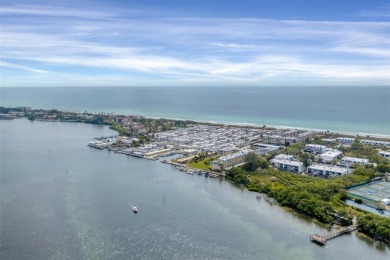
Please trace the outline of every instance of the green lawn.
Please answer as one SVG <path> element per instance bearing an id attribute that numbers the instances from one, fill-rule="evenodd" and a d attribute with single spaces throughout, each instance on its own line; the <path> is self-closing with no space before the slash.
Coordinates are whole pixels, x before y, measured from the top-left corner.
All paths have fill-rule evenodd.
<path id="1" fill-rule="evenodd" d="M 205 161 L 203 160 L 196 163 L 194 162 L 189 163 L 188 166 L 191 167 L 203 170 L 209 170 L 209 165 L 207 165 L 203 162 Z"/>

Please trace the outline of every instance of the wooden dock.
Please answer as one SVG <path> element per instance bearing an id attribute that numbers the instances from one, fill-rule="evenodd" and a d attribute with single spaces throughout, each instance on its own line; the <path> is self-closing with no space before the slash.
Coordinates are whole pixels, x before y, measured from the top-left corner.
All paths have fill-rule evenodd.
<path id="1" fill-rule="evenodd" d="M 330 233 L 326 235 L 322 236 L 317 234 L 312 234 L 310 235 L 310 239 L 311 241 L 320 245 L 325 245 L 327 240 L 329 240 L 331 239 L 342 235 L 353 231 L 357 229 L 357 225 L 355 224 L 352 225 Z"/>

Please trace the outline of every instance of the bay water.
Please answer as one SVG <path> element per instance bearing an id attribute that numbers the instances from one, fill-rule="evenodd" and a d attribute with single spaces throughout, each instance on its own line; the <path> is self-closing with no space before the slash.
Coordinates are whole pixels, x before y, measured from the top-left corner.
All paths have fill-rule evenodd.
<path id="1" fill-rule="evenodd" d="M 382 243 L 376 242 L 356 232 L 333 239 L 322 247 L 310 242 L 309 237 L 311 233 L 325 234 L 330 231 L 324 226 L 273 203 L 260 194 L 247 191 L 223 179 L 184 174 L 169 165 L 88 147 L 88 142 L 95 137 L 116 134 L 107 127 L 76 123 L 42 122 L 17 119 L 0 122 L 0 235 L 0 259 L 389 259 L 390 248 Z M 140 211 L 136 214 L 132 213 L 131 205 L 137 206 Z"/>

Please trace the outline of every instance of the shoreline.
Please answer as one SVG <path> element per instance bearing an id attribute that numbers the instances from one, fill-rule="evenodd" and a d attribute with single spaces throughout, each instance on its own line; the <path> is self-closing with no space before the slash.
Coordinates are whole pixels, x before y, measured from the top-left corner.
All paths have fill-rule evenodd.
<path id="1" fill-rule="evenodd" d="M 147 119 L 151 119 L 155 120 L 162 119 L 182 121 L 188 121 L 200 124 L 222 125 L 227 126 L 240 127 L 244 127 L 263 128 L 263 126 L 268 129 L 270 128 L 278 130 L 291 130 L 295 129 L 302 130 L 312 131 L 320 133 L 322 132 L 331 134 L 340 135 L 367 137 L 377 138 L 390 139 L 390 134 L 380 134 L 364 133 L 360 133 L 344 131 L 339 131 L 322 129 L 312 128 L 298 127 L 288 126 L 278 125 L 280 126 L 272 125 L 265 125 L 250 123 L 227 122 L 209 121 L 203 121 L 199 120 L 187 119 L 171 117 L 157 117 L 151 116 L 135 115 L 138 116 L 142 116 Z"/>
<path id="2" fill-rule="evenodd" d="M 280 126 L 270 125 L 264 125 L 249 123 L 228 122 L 206 121 L 196 120 L 179 118 L 171 117 L 159 117 L 139 115 L 126 115 L 129 116 L 136 116 L 142 117 L 146 119 L 151 119 L 156 120 L 160 119 L 181 121 L 185 122 L 187 121 L 192 122 L 198 124 L 203 124 L 216 125 L 236 127 L 242 127 L 263 128 L 263 125 L 267 129 L 284 130 L 295 130 L 293 129 L 311 131 L 318 133 L 324 133 L 336 135 L 340 135 L 354 137 L 366 137 L 371 138 L 390 139 L 390 134 L 380 134 L 364 133 L 360 133 L 344 131 L 338 131 L 322 129 L 300 127 L 286 126 L 278 125 Z M 94 112 L 90 112 L 97 115 L 101 114 L 106 115 L 122 116 L 122 114 L 118 113 Z M 62 122 L 79 122 L 77 121 L 55 120 L 46 120 L 34 119 L 39 121 Z M 60 112 L 69 113 L 84 113 L 79 111 L 62 111 Z M 87 123 L 85 122 L 80 122 L 81 123 Z"/>
<path id="3" fill-rule="evenodd" d="M 266 125 L 266 128 L 270 128 L 278 130 L 286 129 L 290 130 L 294 129 L 312 131 L 322 133 L 320 132 L 326 133 L 340 135 L 367 137 L 378 138 L 383 138 L 390 139 L 390 133 L 385 134 L 383 133 L 375 133 L 357 132 L 345 130 L 335 130 L 318 128 L 308 127 L 295 126 L 281 125 L 275 125 L 263 123 L 254 123 L 240 122 L 228 121 L 220 120 L 222 121 L 210 120 L 194 119 L 177 117 L 173 116 L 153 116 L 145 114 L 125 114 L 122 112 L 94 112 L 71 110 L 62 110 L 54 108 L 32 108 L 35 109 L 39 109 L 48 111 L 51 110 L 57 110 L 66 113 L 76 113 L 78 114 L 87 112 L 88 113 L 98 115 L 127 116 L 138 116 L 143 117 L 147 119 L 155 119 L 153 120 L 162 119 L 182 121 L 189 121 L 201 124 L 223 125 L 228 126 L 261 128 Z M 16 106 L 13 106 L 9 108 L 16 108 Z"/>

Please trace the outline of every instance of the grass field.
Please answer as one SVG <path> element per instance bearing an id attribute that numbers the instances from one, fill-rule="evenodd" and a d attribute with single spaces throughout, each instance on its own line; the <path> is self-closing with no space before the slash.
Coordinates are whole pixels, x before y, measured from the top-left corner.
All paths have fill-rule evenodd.
<path id="1" fill-rule="evenodd" d="M 207 163 L 207 165 L 203 162 L 205 162 L 203 159 L 202 161 L 196 162 L 197 163 L 193 162 L 189 163 L 188 166 L 191 167 L 203 170 L 207 170 L 209 169 L 209 165 Z"/>

